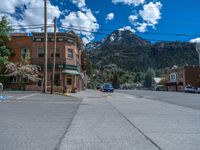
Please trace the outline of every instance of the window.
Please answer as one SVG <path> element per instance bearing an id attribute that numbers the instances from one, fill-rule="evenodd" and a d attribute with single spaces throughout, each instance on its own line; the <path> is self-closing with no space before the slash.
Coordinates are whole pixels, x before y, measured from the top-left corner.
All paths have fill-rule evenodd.
<path id="1" fill-rule="evenodd" d="M 67 78 L 67 85 L 72 85 L 72 78 Z"/>
<path id="2" fill-rule="evenodd" d="M 59 49 L 56 49 L 56 57 L 60 57 Z M 51 57 L 53 57 L 53 53 L 54 49 L 52 49 L 51 52 Z"/>
<path id="3" fill-rule="evenodd" d="M 38 51 L 38 57 L 44 57 L 44 48 L 39 48 Z"/>
<path id="4" fill-rule="evenodd" d="M 16 83 L 17 81 L 17 80 L 16 76 L 11 76 L 10 79 L 10 83 Z"/>
<path id="5" fill-rule="evenodd" d="M 65 40 L 62 38 L 58 38 L 57 41 L 59 42 L 63 42 Z"/>
<path id="6" fill-rule="evenodd" d="M 177 76 L 176 73 L 172 73 L 171 75 L 170 73 L 170 81 L 176 81 L 177 80 Z"/>
<path id="7" fill-rule="evenodd" d="M 73 44 L 74 42 L 74 40 L 72 39 L 67 39 L 67 42 Z"/>
<path id="8" fill-rule="evenodd" d="M 38 42 L 42 41 L 42 38 L 35 38 L 35 41 Z"/>
<path id="9" fill-rule="evenodd" d="M 68 59 L 73 59 L 73 49 L 68 49 Z"/>
<path id="10" fill-rule="evenodd" d="M 21 55 L 24 59 L 26 56 L 26 55 L 30 54 L 29 51 L 29 49 L 27 48 L 22 48 L 21 51 Z"/>

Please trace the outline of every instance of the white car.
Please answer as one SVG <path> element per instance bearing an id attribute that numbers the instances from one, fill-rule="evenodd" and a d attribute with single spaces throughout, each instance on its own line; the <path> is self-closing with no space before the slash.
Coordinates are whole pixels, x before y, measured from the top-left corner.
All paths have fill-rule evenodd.
<path id="1" fill-rule="evenodd" d="M 195 88 L 194 88 L 191 86 L 186 86 L 184 90 L 185 93 L 195 93 L 196 92 Z"/>
<path id="2" fill-rule="evenodd" d="M 195 89 L 195 93 L 200 93 L 200 87 Z"/>

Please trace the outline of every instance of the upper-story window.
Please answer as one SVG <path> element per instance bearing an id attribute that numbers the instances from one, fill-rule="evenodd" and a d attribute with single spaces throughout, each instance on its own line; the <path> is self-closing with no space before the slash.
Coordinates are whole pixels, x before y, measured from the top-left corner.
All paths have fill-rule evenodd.
<path id="1" fill-rule="evenodd" d="M 68 49 L 68 59 L 73 59 L 73 49 Z"/>
<path id="2" fill-rule="evenodd" d="M 21 51 L 21 55 L 24 59 L 26 56 L 26 55 L 30 54 L 29 51 L 29 49 L 27 48 L 22 48 Z"/>
<path id="3" fill-rule="evenodd" d="M 69 38 L 66 40 L 68 43 L 74 44 L 74 40 Z"/>
<path id="4" fill-rule="evenodd" d="M 36 43 L 37 42 L 41 42 L 42 40 L 42 38 L 35 38 Z"/>
<path id="5" fill-rule="evenodd" d="M 56 52 L 56 57 L 60 57 L 60 51 L 57 47 Z M 51 57 L 53 57 L 53 55 L 54 49 L 51 49 Z"/>
<path id="6" fill-rule="evenodd" d="M 170 73 L 170 81 L 176 81 L 177 79 L 177 74 L 176 73 L 172 73 L 171 75 Z"/>
<path id="7" fill-rule="evenodd" d="M 59 42 L 63 42 L 65 40 L 62 38 L 57 38 L 58 43 Z"/>
<path id="8" fill-rule="evenodd" d="M 38 57 L 44 57 L 44 48 L 39 48 L 38 51 Z"/>

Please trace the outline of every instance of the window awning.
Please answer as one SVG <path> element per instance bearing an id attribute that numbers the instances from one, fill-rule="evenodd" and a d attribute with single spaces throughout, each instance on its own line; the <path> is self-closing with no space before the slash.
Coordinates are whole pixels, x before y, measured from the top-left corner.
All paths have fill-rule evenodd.
<path id="1" fill-rule="evenodd" d="M 72 75 L 80 75 L 80 73 L 76 70 L 70 70 L 66 69 L 62 71 L 62 73 Z"/>

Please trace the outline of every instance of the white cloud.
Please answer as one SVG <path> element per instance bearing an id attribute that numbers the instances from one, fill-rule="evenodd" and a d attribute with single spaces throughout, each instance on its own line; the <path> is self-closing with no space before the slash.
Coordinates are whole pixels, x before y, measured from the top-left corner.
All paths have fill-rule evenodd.
<path id="1" fill-rule="evenodd" d="M 134 15 L 130 15 L 128 19 L 129 19 L 129 21 L 133 26 L 134 24 L 135 29 L 140 32 L 146 32 L 148 27 L 156 28 L 155 27 L 155 26 L 158 22 L 160 18 L 161 20 L 161 10 L 162 6 L 161 2 L 149 2 L 149 3 L 144 5 L 142 10 L 139 11 L 139 14 L 137 14 L 136 11 Z M 140 22 L 135 21 L 140 19 L 142 19 L 142 23 Z"/>
<path id="2" fill-rule="evenodd" d="M 136 15 L 130 15 L 128 18 L 130 23 L 134 24 L 135 22 L 138 18 L 138 16 Z"/>
<path id="3" fill-rule="evenodd" d="M 144 23 L 140 23 L 142 24 L 138 23 L 137 30 L 140 32 L 145 32 L 148 25 L 149 24 Z"/>
<path id="4" fill-rule="evenodd" d="M 83 39 L 85 44 L 94 39 L 94 36 L 92 32 L 94 32 L 98 30 L 99 29 L 99 25 L 95 17 L 90 9 L 87 9 L 85 12 L 81 11 L 74 12 L 70 12 L 69 15 L 68 15 L 62 20 L 61 21 L 63 25 L 64 27 L 65 25 L 68 29 L 75 30 L 73 31 L 84 36 L 84 38 Z"/>
<path id="5" fill-rule="evenodd" d="M 114 18 L 114 13 L 110 13 L 108 14 L 107 15 L 107 16 L 105 20 L 113 20 Z"/>
<path id="6" fill-rule="evenodd" d="M 155 25 L 157 24 L 159 19 L 161 19 L 161 14 L 160 9 L 162 8 L 162 4 L 160 2 L 156 2 L 156 3 L 151 2 L 143 6 L 143 10 L 140 10 L 139 13 L 145 22 L 146 21 L 148 24 Z"/>
<path id="7" fill-rule="evenodd" d="M 114 4 L 121 3 L 129 5 L 132 5 L 137 6 L 141 4 L 144 4 L 145 0 L 112 0 L 112 1 Z"/>
<path id="8" fill-rule="evenodd" d="M 200 43 L 200 38 L 194 38 L 196 39 L 191 39 L 190 42 L 193 43 Z"/>
<path id="9" fill-rule="evenodd" d="M 123 26 L 125 27 L 119 29 L 117 30 L 123 31 L 128 30 L 132 32 L 134 32 L 136 31 L 129 26 Z"/>
<path id="10" fill-rule="evenodd" d="M 85 0 L 72 0 L 72 3 L 76 5 L 78 6 L 76 7 L 83 8 L 86 6 Z"/>
<path id="11" fill-rule="evenodd" d="M 44 11 L 42 6 L 44 5 L 44 2 L 40 0 L 17 0 L 19 1 L 13 0 L 8 0 L 10 1 L 5 1 L 5 3 L 2 3 L 0 6 L 3 9 L 9 9 L 9 11 L 7 12 L 2 13 L 1 16 L 6 15 L 13 26 L 23 26 L 40 24 L 44 24 Z M 48 1 L 47 3 L 48 11 L 48 24 L 53 24 L 53 21 L 54 17 L 60 18 L 61 13 L 58 7 L 53 5 Z M 15 17 L 15 8 L 17 7 L 24 8 L 22 7 L 26 6 L 26 8 L 22 14 L 20 14 L 20 18 Z M 41 29 L 26 29 L 26 32 L 32 32 L 30 31 L 36 32 L 41 31 Z M 50 28 L 49 31 L 52 31 L 53 29 L 54 28 Z M 18 32 L 20 31 L 15 31 Z"/>

